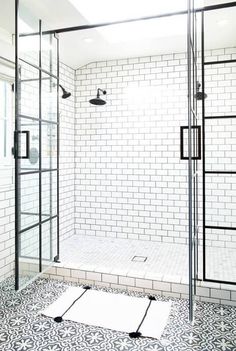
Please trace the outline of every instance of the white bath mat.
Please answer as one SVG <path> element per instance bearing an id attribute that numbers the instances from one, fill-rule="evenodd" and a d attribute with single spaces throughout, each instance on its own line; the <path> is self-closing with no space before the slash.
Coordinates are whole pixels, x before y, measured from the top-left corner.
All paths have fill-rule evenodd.
<path id="1" fill-rule="evenodd" d="M 41 312 L 44 315 L 54 318 L 55 322 L 60 322 L 64 319 L 95 326 L 97 326 L 119 331 L 130 333 L 130 337 L 137 337 L 142 336 L 160 338 L 167 322 L 171 307 L 171 303 L 152 300 L 152 297 L 148 298 L 133 297 L 121 294 L 117 294 L 77 287 L 70 287 L 62 296 L 46 309 Z"/>

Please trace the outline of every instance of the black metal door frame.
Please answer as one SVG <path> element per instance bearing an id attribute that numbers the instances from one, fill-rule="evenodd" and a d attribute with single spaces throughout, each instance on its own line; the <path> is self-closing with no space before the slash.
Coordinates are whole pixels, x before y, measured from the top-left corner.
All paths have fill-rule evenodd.
<path id="1" fill-rule="evenodd" d="M 205 93 L 205 66 L 210 65 L 228 64 L 232 63 L 236 63 L 236 59 L 227 60 L 211 61 L 205 61 L 205 20 L 204 11 L 202 11 L 201 16 L 202 17 L 201 22 L 201 63 L 202 85 L 202 93 L 203 97 L 202 102 L 202 171 L 203 201 L 202 199 L 203 207 L 203 281 L 227 284 L 236 285 L 236 282 L 220 280 L 218 279 L 211 279 L 207 277 L 206 270 L 207 263 L 206 244 L 207 237 L 206 233 L 206 229 L 234 230 L 236 230 L 236 227 L 217 226 L 206 224 L 206 174 L 227 174 L 236 175 L 236 171 L 214 171 L 206 170 L 206 163 L 205 146 L 206 136 L 205 125 L 207 122 L 207 120 L 215 120 L 224 118 L 227 119 L 231 119 L 236 118 L 236 115 L 212 116 L 206 116 L 205 111 L 205 105 L 206 105 L 204 97 Z M 219 10 L 225 8 L 222 3 L 222 7 L 212 10 Z M 232 2 L 232 7 L 236 6 L 236 2 Z"/>
<path id="2" fill-rule="evenodd" d="M 50 65 L 50 72 L 42 68 L 42 34 L 42 23 L 39 19 L 39 30 L 37 34 L 39 35 L 39 64 L 38 66 L 19 57 L 19 31 L 18 27 L 19 13 L 19 0 L 15 0 L 15 125 L 14 142 L 15 174 L 15 289 L 19 291 L 19 265 L 20 249 L 20 238 L 22 233 L 34 228 L 39 227 L 39 273 L 42 273 L 42 225 L 45 223 L 50 222 L 50 229 L 53 218 L 57 220 L 57 229 L 56 256 L 50 258 L 50 260 L 59 261 L 59 147 L 60 143 L 59 126 L 59 47 L 59 39 L 55 32 L 48 35 L 55 37 L 57 45 L 57 75 L 53 75 Z M 20 109 L 20 82 L 19 75 L 21 62 L 36 69 L 37 69 L 39 75 L 37 80 L 39 81 L 39 104 L 38 108 L 39 114 L 39 118 L 37 119 L 31 116 L 22 116 Z M 21 175 L 39 174 L 39 178 L 39 219 L 38 223 L 32 225 L 21 230 L 21 208 L 20 204 L 21 188 Z M 19 122 L 21 117 L 23 117 L 29 120 L 39 122 L 39 168 L 36 172 L 35 170 L 22 172 L 20 163 L 22 158 L 28 158 L 29 156 L 29 144 L 26 145 L 27 155 L 24 157 L 19 156 L 19 134 L 22 133 Z M 56 134 L 57 138 L 56 144 L 57 142 L 56 168 L 52 168 L 50 162 L 50 166 L 47 170 L 42 168 L 42 122 L 47 122 L 50 126 L 55 125 L 57 130 Z M 47 76 L 56 80 L 57 97 L 56 108 L 56 122 L 52 121 L 44 120 L 42 114 L 42 75 L 44 72 Z M 51 181 L 51 176 L 52 172 L 56 172 L 57 186 L 56 206 L 57 210 L 55 215 L 52 215 L 51 210 L 49 217 L 43 220 L 42 205 L 42 173 L 46 172 L 49 172 Z M 52 206 L 50 203 L 50 210 Z"/>
<path id="3" fill-rule="evenodd" d="M 136 18 L 132 18 L 124 20 L 120 20 L 111 22 L 98 23 L 92 24 L 88 24 L 77 26 L 52 29 L 52 30 L 43 31 L 43 34 L 55 34 L 70 32 L 75 31 L 86 30 L 107 26 L 128 23 L 140 21 L 146 21 L 154 19 L 161 18 L 170 17 L 178 15 L 188 15 L 188 10 L 183 10 L 181 11 L 171 12 L 167 13 L 152 15 L 153 16 L 148 16 Z M 196 8 L 194 11 L 197 13 L 205 12 L 223 8 L 228 8 L 236 6 L 236 1 L 232 2 L 226 2 L 222 4 L 217 4 L 206 6 L 200 8 Z M 35 35 L 38 33 L 31 33 L 29 34 L 25 33 L 27 34 L 22 34 L 22 36 L 28 36 Z"/>

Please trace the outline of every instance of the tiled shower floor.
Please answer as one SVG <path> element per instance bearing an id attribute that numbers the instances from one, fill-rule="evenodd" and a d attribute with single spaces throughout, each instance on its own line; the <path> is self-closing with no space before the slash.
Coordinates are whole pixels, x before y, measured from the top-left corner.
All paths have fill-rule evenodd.
<path id="1" fill-rule="evenodd" d="M 73 268 L 79 268 L 83 270 L 96 271 L 113 274 L 134 276 L 142 278 L 155 278 L 161 280 L 170 278 L 175 281 L 179 281 L 187 277 L 188 257 L 188 249 L 186 245 L 142 241 L 134 240 L 105 238 L 74 235 L 68 239 L 64 240 L 61 246 L 61 252 L 60 259 L 63 266 Z M 138 256 L 147 257 L 145 262 L 132 261 L 133 256 Z"/>
<path id="2" fill-rule="evenodd" d="M 13 278 L 0 283 L 0 351 L 7 351 L 123 351 L 211 351 L 236 351 L 236 340 L 235 336 L 236 324 L 236 307 L 200 302 L 196 302 L 195 321 L 192 326 L 188 321 L 188 300 L 172 299 L 156 296 L 160 300 L 172 300 L 172 306 L 169 320 L 160 340 L 148 338 L 131 339 L 128 334 L 65 320 L 59 324 L 48 318 L 43 316 L 38 313 L 51 303 L 66 290 L 68 286 L 76 284 L 48 279 L 38 279 L 20 292 L 14 292 Z M 144 296 L 140 293 L 124 292 L 124 294 Z M 107 291 L 118 292 L 113 289 L 102 289 Z"/>
<path id="3" fill-rule="evenodd" d="M 141 278 L 171 281 L 179 283 L 188 281 L 188 249 L 187 245 L 159 242 L 141 241 L 137 240 L 75 235 L 65 240 L 61 243 L 61 252 L 60 259 L 63 266 L 71 268 L 78 268 L 82 270 L 95 271 L 126 276 L 132 276 Z M 208 278 L 217 280 L 230 281 L 236 281 L 236 249 L 230 248 L 208 247 L 206 253 L 206 274 Z M 202 275 L 202 247 L 199 250 L 199 279 Z M 135 256 L 147 257 L 146 262 L 135 262 L 131 260 Z"/>

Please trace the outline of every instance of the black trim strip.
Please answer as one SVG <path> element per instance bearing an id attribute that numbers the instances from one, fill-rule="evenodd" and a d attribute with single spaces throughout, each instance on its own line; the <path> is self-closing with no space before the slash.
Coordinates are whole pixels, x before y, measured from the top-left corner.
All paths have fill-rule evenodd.
<path id="1" fill-rule="evenodd" d="M 29 171 L 24 172 L 20 172 L 19 175 L 25 175 L 32 174 L 36 174 L 48 172 L 53 172 L 58 170 L 56 169 L 43 169 L 39 170 Z"/>
<path id="2" fill-rule="evenodd" d="M 23 211 L 22 210 L 21 215 L 27 215 L 38 216 L 39 214 L 40 213 L 29 212 Z M 48 214 L 43 214 L 42 212 L 42 216 L 47 216 L 47 217 L 52 215 Z"/>
<path id="3" fill-rule="evenodd" d="M 31 82 L 35 81 L 39 81 L 39 79 L 37 78 L 30 78 L 26 79 L 21 79 L 21 83 Z M 50 77 L 46 78 L 48 77 L 46 77 L 42 78 L 42 82 L 44 80 L 50 80 Z"/>
<path id="4" fill-rule="evenodd" d="M 18 175 L 19 167 L 19 162 L 18 158 L 15 158 L 15 290 L 19 290 L 19 260 L 20 242 L 19 238 L 20 218 L 20 183 Z M 18 22 L 19 4 L 19 0 L 15 0 L 15 132 L 19 131 L 19 123 L 18 119 L 19 111 L 20 104 L 19 103 L 20 98 L 19 75 L 19 41 Z M 18 144 L 16 140 L 14 140 L 14 151 L 17 155 L 18 151 Z"/>
<path id="5" fill-rule="evenodd" d="M 225 119 L 232 118 L 236 118 L 236 115 L 228 115 L 222 116 L 224 115 L 220 116 L 205 116 L 205 119 Z"/>
<path id="6" fill-rule="evenodd" d="M 38 70 L 43 73 L 47 74 L 48 76 L 52 77 L 57 80 L 59 80 L 59 78 L 53 74 L 49 72 L 41 67 L 39 67 L 36 65 L 25 60 L 21 58 L 19 58 L 19 60 L 28 65 L 29 65 L 34 68 L 38 71 Z"/>
<path id="7" fill-rule="evenodd" d="M 205 174 L 236 174 L 236 171 L 205 171 Z"/>
<path id="8" fill-rule="evenodd" d="M 55 317 L 54 320 L 55 322 L 60 323 L 63 321 L 63 317 L 71 308 L 88 290 L 92 288 L 88 286 L 86 286 L 82 288 L 86 289 L 85 290 L 79 297 L 74 300 L 72 304 L 68 307 L 64 313 L 60 316 Z"/>
<path id="9" fill-rule="evenodd" d="M 40 222 L 38 222 L 34 224 L 19 231 L 19 234 L 21 234 L 38 226 L 39 226 Z M 41 221 L 41 224 L 43 224 L 53 219 L 58 217 L 58 215 L 55 215 L 53 216 Z"/>
<path id="10" fill-rule="evenodd" d="M 77 31 L 90 29 L 107 26 L 121 24 L 134 22 L 141 21 L 150 20 L 158 18 L 168 17 L 178 15 L 186 15 L 187 11 L 186 10 L 182 10 L 182 11 L 166 13 L 157 15 L 141 17 L 139 18 L 135 18 L 124 20 L 120 20 L 112 22 L 108 22 L 93 24 L 87 24 L 79 26 L 68 27 L 64 28 L 60 28 L 52 30 L 44 31 L 43 34 L 56 34 L 74 31 Z M 30 36 L 34 36 L 40 34 L 37 32 L 33 32 L 35 33 L 24 33 L 20 34 L 20 37 Z"/>
<path id="11" fill-rule="evenodd" d="M 233 60 L 228 60 L 214 61 L 210 61 L 203 63 L 206 65 L 210 65 L 221 64 L 232 63 L 236 62 L 236 59 L 231 59 Z"/>
<path id="12" fill-rule="evenodd" d="M 38 69 L 39 77 L 39 104 L 38 108 L 39 116 L 39 132 L 38 130 L 39 136 L 39 271 L 41 274 L 42 270 L 42 171 L 41 173 L 42 167 L 42 125 L 41 121 L 42 117 L 42 73 L 41 69 L 42 65 L 42 22 L 43 21 L 39 20 L 39 34 L 40 32 L 39 39 L 39 71 Z"/>
<path id="13" fill-rule="evenodd" d="M 213 226 L 207 225 L 204 227 L 208 229 L 212 229 L 227 230 L 236 230 L 236 227 L 232 227 L 220 226 Z"/>
<path id="14" fill-rule="evenodd" d="M 149 296 L 149 302 L 147 307 L 144 313 L 144 315 L 138 327 L 135 332 L 130 332 L 129 335 L 131 338 L 137 338 L 143 335 L 139 331 L 148 313 L 148 311 L 151 305 L 152 301 L 154 301 L 157 299 L 153 296 Z"/>
<path id="15" fill-rule="evenodd" d="M 234 285 L 235 287 L 236 283 L 236 282 L 228 281 L 218 280 L 205 278 L 204 281 L 209 282 L 215 283 Z"/>
<path id="16" fill-rule="evenodd" d="M 20 119 L 21 118 L 28 119 L 38 122 L 39 122 L 39 119 L 35 117 L 30 116 L 21 114 L 19 114 Z M 41 121 L 49 124 L 57 125 L 59 123 L 55 121 L 50 121 L 45 119 L 41 119 Z"/>

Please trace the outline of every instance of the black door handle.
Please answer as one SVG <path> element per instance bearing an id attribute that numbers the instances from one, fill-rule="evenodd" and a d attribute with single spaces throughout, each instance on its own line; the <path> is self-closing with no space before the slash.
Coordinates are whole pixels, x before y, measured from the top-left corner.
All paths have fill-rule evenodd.
<path id="1" fill-rule="evenodd" d="M 20 159 L 29 159 L 30 153 L 30 131 L 26 131 L 26 130 L 24 131 L 15 131 L 14 134 L 14 144 L 13 153 L 15 158 Z M 19 151 L 21 150 L 21 147 L 19 147 L 19 135 L 21 134 L 25 134 L 26 138 L 25 137 L 26 146 L 25 150 L 25 155 L 19 155 Z"/>
<path id="2" fill-rule="evenodd" d="M 194 132 L 196 129 L 197 133 L 197 137 L 196 140 L 194 140 L 195 136 L 195 132 L 193 137 L 192 135 L 192 140 L 195 145 L 196 145 L 195 154 L 196 155 L 192 156 L 192 160 L 201 160 L 201 126 L 192 126 L 191 128 Z M 184 148 L 184 131 L 189 129 L 188 126 L 181 126 L 180 129 L 180 159 L 183 160 L 188 160 L 189 158 L 189 157 L 185 155 Z"/>

